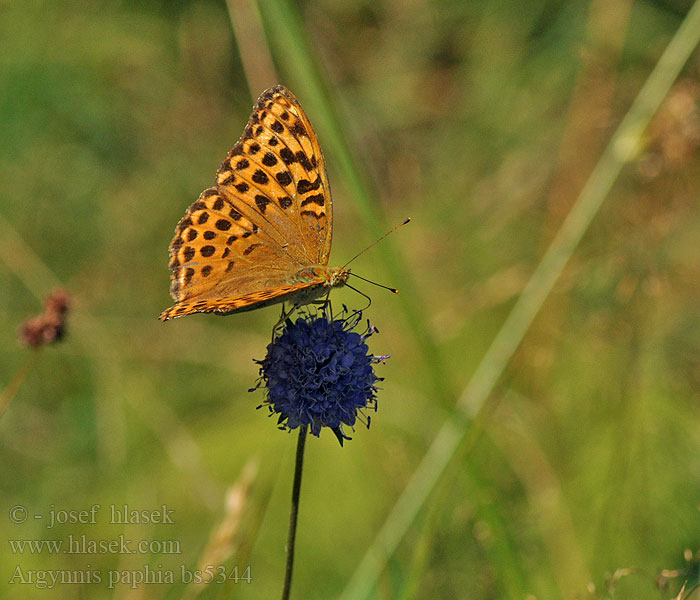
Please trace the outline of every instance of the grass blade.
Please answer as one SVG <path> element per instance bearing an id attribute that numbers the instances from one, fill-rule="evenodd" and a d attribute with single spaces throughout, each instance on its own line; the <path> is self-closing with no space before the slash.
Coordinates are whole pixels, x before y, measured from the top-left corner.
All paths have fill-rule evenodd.
<path id="1" fill-rule="evenodd" d="M 323 75 L 315 60 L 313 50 L 297 6 L 289 0 L 266 0 L 259 3 L 259 8 L 268 32 L 268 39 L 273 48 L 273 53 L 284 66 L 282 71 L 291 75 L 296 89 L 298 84 L 305 103 L 313 107 L 314 121 L 323 133 L 323 144 L 328 150 L 347 183 L 348 189 L 372 237 L 376 239 L 386 231 L 387 227 L 376 206 L 377 197 L 368 178 L 364 174 L 365 170 L 358 162 L 342 125 L 342 120 L 334 104 Z M 442 367 L 443 361 L 438 359 L 440 351 L 425 324 L 424 316 L 426 312 L 417 302 L 418 297 L 407 268 L 396 258 L 398 254 L 393 248 L 392 239 L 386 239 L 377 249 L 392 282 L 402 291 L 398 298 L 416 345 L 424 354 L 431 379 L 433 394 L 441 398 L 444 406 L 449 405 L 448 378 Z"/>
<path id="2" fill-rule="evenodd" d="M 700 40 L 700 1 L 696 1 L 672 39 L 620 124 L 572 208 L 458 401 L 456 413 L 445 422 L 390 513 L 341 596 L 342 600 L 357 600 L 368 596 L 388 559 L 392 555 L 469 430 L 474 418 L 480 414 L 503 371 L 589 226 L 625 164 L 634 157 L 639 147 L 642 134 L 667 94 L 671 86 Z"/>

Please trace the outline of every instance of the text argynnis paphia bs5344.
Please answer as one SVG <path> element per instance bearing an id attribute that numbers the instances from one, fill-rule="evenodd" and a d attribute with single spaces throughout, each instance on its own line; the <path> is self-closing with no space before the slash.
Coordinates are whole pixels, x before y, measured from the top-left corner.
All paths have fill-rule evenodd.
<path id="1" fill-rule="evenodd" d="M 264 92 L 258 100 L 243 134 L 219 168 L 215 186 L 204 191 L 179 223 L 170 246 L 171 294 L 176 303 L 160 315 L 161 321 L 198 312 L 235 313 L 283 302 L 302 305 L 321 297 L 332 287 L 342 286 L 348 278 L 349 269 L 328 266 L 332 237 L 332 204 L 329 184 L 322 152 L 311 124 L 295 96 L 283 86 L 279 85 Z"/>

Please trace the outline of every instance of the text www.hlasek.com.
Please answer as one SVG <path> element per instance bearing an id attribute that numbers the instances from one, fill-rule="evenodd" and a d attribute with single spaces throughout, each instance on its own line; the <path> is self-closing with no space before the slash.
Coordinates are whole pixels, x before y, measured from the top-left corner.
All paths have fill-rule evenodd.
<path id="1" fill-rule="evenodd" d="M 77 536 L 70 535 L 64 540 L 38 540 L 22 539 L 8 540 L 13 554 L 154 554 L 182 554 L 180 540 L 139 540 L 135 541 L 120 535 L 112 539 L 89 539 L 85 535 Z"/>

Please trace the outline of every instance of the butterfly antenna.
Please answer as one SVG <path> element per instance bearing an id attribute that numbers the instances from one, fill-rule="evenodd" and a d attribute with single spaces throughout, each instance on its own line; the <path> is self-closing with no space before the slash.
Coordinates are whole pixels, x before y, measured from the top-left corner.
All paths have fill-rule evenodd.
<path id="1" fill-rule="evenodd" d="M 411 220 L 410 216 L 403 221 L 399 224 L 395 226 L 357 254 L 344 264 L 343 267 L 344 268 L 352 262 L 362 254 L 373 247 L 382 240 L 402 226 L 408 224 Z M 379 287 L 385 287 L 384 285 Z"/>
<path id="2" fill-rule="evenodd" d="M 357 278 L 376 286 L 382 288 L 386 289 L 396 294 L 400 293 L 397 289 L 378 283 L 360 276 L 354 273 L 350 273 L 350 275 Z"/>

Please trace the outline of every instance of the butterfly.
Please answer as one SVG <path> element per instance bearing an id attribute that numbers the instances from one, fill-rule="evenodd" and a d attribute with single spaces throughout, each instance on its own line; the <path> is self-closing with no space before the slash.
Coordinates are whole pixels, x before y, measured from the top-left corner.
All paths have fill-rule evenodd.
<path id="1" fill-rule="evenodd" d="M 170 294 L 176 304 L 161 313 L 162 321 L 198 312 L 224 314 L 247 311 L 278 303 L 289 302 L 295 307 L 317 300 L 334 288 L 344 285 L 350 273 L 349 268 L 328 266 L 332 237 L 332 203 L 324 159 L 316 136 L 307 116 L 295 96 L 282 85 L 264 91 L 257 101 L 243 134 L 218 169 L 215 186 L 204 191 L 188 209 L 178 225 L 169 249 L 171 277 Z"/>

